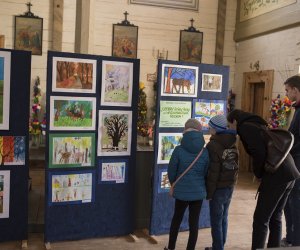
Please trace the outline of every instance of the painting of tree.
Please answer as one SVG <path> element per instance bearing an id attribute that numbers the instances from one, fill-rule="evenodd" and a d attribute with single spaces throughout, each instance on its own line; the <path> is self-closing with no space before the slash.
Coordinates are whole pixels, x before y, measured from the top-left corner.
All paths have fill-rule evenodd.
<path id="1" fill-rule="evenodd" d="M 172 153 L 176 146 L 180 144 L 182 137 L 182 133 L 160 133 L 159 136 L 158 154 L 157 163 L 160 164 L 165 164 L 169 163 Z"/>
<path id="2" fill-rule="evenodd" d="M 0 137 L 0 165 L 25 165 L 25 137 L 19 136 L 4 136 Z"/>

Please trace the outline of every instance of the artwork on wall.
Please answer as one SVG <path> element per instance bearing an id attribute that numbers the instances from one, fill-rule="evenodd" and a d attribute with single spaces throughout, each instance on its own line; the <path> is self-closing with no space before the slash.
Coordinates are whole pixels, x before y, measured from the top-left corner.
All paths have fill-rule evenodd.
<path id="1" fill-rule="evenodd" d="M 197 63 L 201 63 L 202 54 L 203 40 L 203 32 L 196 31 L 182 30 L 180 32 L 180 36 L 179 57 L 179 61 L 193 62 Z"/>
<path id="2" fill-rule="evenodd" d="M 186 121 L 190 118 L 191 118 L 191 102 L 189 101 L 160 101 L 160 110 L 159 123 L 159 127 L 184 127 Z"/>
<path id="3" fill-rule="evenodd" d="M 9 218 L 10 192 L 10 171 L 8 170 L 3 170 L 5 171 L 0 171 L 0 219 L 5 218 Z"/>
<path id="4" fill-rule="evenodd" d="M 201 91 L 217 92 L 221 92 L 222 90 L 222 75 L 218 74 L 204 73 L 202 73 L 202 86 Z"/>
<path id="5" fill-rule="evenodd" d="M 96 74 L 97 70 L 96 69 L 97 61 L 93 60 L 78 58 L 73 58 L 53 57 L 52 72 L 52 91 L 64 92 L 83 93 L 96 93 Z"/>
<path id="6" fill-rule="evenodd" d="M 99 112 L 98 145 L 98 149 L 97 156 L 109 156 L 130 155 L 131 149 L 131 142 L 132 120 L 132 111 L 110 110 L 100 110 Z"/>
<path id="7" fill-rule="evenodd" d="M 159 133 L 158 150 L 157 163 L 160 164 L 168 164 L 174 149 L 175 149 L 176 146 L 180 144 L 182 137 L 182 133 Z"/>
<path id="8" fill-rule="evenodd" d="M 171 185 L 169 181 L 168 176 L 167 169 L 162 168 L 158 170 L 160 171 L 159 172 L 158 193 L 169 192 Z"/>
<path id="9" fill-rule="evenodd" d="M 94 173 L 92 172 L 80 172 L 73 171 L 69 172 L 61 172 L 53 173 L 49 172 L 49 185 L 51 185 L 49 188 L 49 205 L 60 204 L 60 205 L 67 204 L 79 204 L 93 202 L 94 200 L 94 189 L 93 191 Z"/>
<path id="10" fill-rule="evenodd" d="M 6 51 L 0 51 L 0 130 L 9 130 L 9 121 L 10 101 L 10 85 L 11 63 L 11 53 Z"/>
<path id="11" fill-rule="evenodd" d="M 4 35 L 0 35 L 0 48 L 4 48 L 5 46 L 5 36 Z"/>
<path id="12" fill-rule="evenodd" d="M 133 76 L 133 63 L 113 61 L 102 61 L 102 78 L 101 101 L 101 105 L 106 106 L 125 106 L 130 107 L 132 98 Z"/>
<path id="13" fill-rule="evenodd" d="M 15 30 L 14 45 L 14 49 L 18 50 L 22 50 L 31 51 L 33 55 L 42 55 L 42 51 L 43 31 L 43 19 L 35 16 L 31 17 L 32 16 L 15 16 Z"/>
<path id="14" fill-rule="evenodd" d="M 25 136 L 0 136 L 0 165 L 25 165 Z"/>
<path id="15" fill-rule="evenodd" d="M 225 115 L 226 113 L 226 101 L 224 100 L 212 100 L 198 99 L 194 99 L 193 102 L 193 118 L 197 119 L 201 122 L 203 131 L 208 131 L 209 127 L 208 128 L 208 123 L 211 118 L 216 115 Z"/>
<path id="16" fill-rule="evenodd" d="M 96 110 L 96 98 L 90 97 L 81 97 L 59 96 L 50 96 L 50 130 L 95 130 Z"/>
<path id="17" fill-rule="evenodd" d="M 101 160 L 99 163 L 99 183 L 106 184 L 121 183 L 125 183 L 126 179 L 127 168 L 128 164 L 128 160 L 124 159 L 104 159 L 106 160 Z"/>
<path id="18" fill-rule="evenodd" d="M 95 156 L 95 133 L 72 133 L 70 134 L 49 134 L 49 168 L 56 168 L 79 167 L 89 167 L 94 166 Z"/>
<path id="19" fill-rule="evenodd" d="M 188 10 L 194 11 L 198 11 L 199 5 L 199 0 L 178 0 L 174 1 L 170 0 L 150 0 L 152 1 L 146 0 L 129 0 L 130 4 L 139 4 L 152 6 L 163 7 Z"/>
<path id="20" fill-rule="evenodd" d="M 161 96 L 171 96 L 192 97 L 196 97 L 198 89 L 198 67 L 192 66 L 178 65 L 166 64 L 162 64 L 161 85 Z"/>

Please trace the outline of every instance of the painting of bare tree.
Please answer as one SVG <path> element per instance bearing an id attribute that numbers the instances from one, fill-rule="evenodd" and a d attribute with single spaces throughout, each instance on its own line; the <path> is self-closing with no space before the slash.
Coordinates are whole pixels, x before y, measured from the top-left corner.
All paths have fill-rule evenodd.
<path id="1" fill-rule="evenodd" d="M 130 155 L 131 146 L 132 112 L 130 111 L 105 110 L 104 110 L 99 110 L 99 121 L 98 136 L 99 134 L 98 143 L 98 156 L 103 155 Z"/>
<path id="2" fill-rule="evenodd" d="M 0 168 L 1 166 L 2 165 L 25 165 L 25 137 L 23 136 L 1 136 L 0 139 Z"/>
<path id="3" fill-rule="evenodd" d="M 96 66 L 97 60 L 92 60 L 76 58 L 67 58 L 53 57 L 52 72 L 52 91 L 64 92 L 87 93 L 95 93 L 96 89 Z"/>

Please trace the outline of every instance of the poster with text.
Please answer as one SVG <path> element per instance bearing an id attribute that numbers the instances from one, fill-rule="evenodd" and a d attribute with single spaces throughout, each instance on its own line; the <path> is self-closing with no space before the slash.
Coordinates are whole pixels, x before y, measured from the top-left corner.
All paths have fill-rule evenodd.
<path id="1" fill-rule="evenodd" d="M 10 190 L 10 171 L 6 170 L 2 171 L 0 171 L 0 219 L 5 218 L 9 218 L 9 214 Z"/>

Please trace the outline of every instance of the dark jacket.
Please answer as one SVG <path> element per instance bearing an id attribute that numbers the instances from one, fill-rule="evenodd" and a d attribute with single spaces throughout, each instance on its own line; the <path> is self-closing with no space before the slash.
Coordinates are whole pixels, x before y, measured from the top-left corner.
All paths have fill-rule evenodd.
<path id="1" fill-rule="evenodd" d="M 261 125 L 268 125 L 261 117 L 248 113 L 244 113 L 237 121 L 237 132 L 240 138 L 247 153 L 251 156 L 253 160 L 252 164 L 254 173 L 256 177 L 262 179 L 261 187 L 260 188 L 276 186 L 287 183 L 300 177 L 300 175 L 290 155 L 286 159 L 278 169 L 275 173 L 272 174 L 265 171 L 264 166 L 266 158 L 266 147 L 265 142 L 261 133 Z"/>
<path id="2" fill-rule="evenodd" d="M 201 200 L 206 198 L 205 175 L 206 177 L 207 171 L 209 158 L 208 154 L 207 149 L 204 149 L 203 153 L 190 170 L 179 180 L 175 186 L 173 196 L 177 199 L 187 201 Z M 185 132 L 180 145 L 175 148 L 172 154 L 168 167 L 168 177 L 171 184 L 176 180 L 193 161 L 196 157 L 203 147 L 205 143 L 202 132 L 195 131 Z"/>
<path id="3" fill-rule="evenodd" d="M 294 144 L 292 149 L 291 152 L 290 152 L 293 157 L 293 158 L 298 157 L 300 156 L 300 103 L 299 103 L 294 106 L 295 108 L 295 112 L 292 121 L 290 125 L 289 130 L 294 136 Z M 299 165 L 298 168 L 300 167 Z M 298 170 L 300 170 L 299 168 Z"/>
<path id="4" fill-rule="evenodd" d="M 212 199 L 214 193 L 217 188 L 233 187 L 236 183 L 237 178 L 238 174 L 238 157 L 236 145 L 236 131 L 228 130 L 218 134 L 211 136 L 210 141 L 207 145 L 207 147 L 209 154 L 209 164 L 208 173 L 206 181 L 207 191 L 207 199 Z M 227 169 L 223 163 L 225 156 L 229 151 L 234 152 L 231 154 L 232 160 L 235 165 L 233 169 Z"/>

